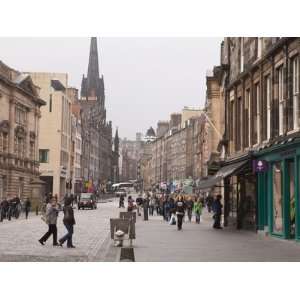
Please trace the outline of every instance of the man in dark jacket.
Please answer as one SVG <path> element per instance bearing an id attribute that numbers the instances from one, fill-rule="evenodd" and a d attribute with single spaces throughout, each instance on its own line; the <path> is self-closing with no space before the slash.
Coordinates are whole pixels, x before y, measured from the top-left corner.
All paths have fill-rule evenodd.
<path id="1" fill-rule="evenodd" d="M 213 205 L 214 217 L 214 221 L 213 228 L 218 229 L 222 229 L 221 225 L 220 224 L 221 220 L 222 208 L 221 200 L 222 196 L 221 195 L 217 195 L 215 200 L 214 201 Z"/>
<path id="2" fill-rule="evenodd" d="M 28 215 L 31 208 L 31 203 L 29 198 L 26 198 L 24 205 L 25 203 L 25 215 L 26 219 L 28 219 Z"/>
<path id="3" fill-rule="evenodd" d="M 213 198 L 210 193 L 205 200 L 205 202 L 207 206 L 208 212 L 210 213 L 212 209 L 214 199 Z"/>
<path id="4" fill-rule="evenodd" d="M 182 223 L 185 212 L 185 205 L 182 197 L 180 197 L 180 198 L 176 203 L 176 208 L 177 222 L 177 226 L 178 230 L 181 230 L 182 228 Z"/>
<path id="5" fill-rule="evenodd" d="M 68 199 L 65 201 L 65 205 L 63 209 L 64 215 L 63 222 L 68 232 L 60 239 L 59 240 L 59 245 L 62 246 L 67 239 L 67 247 L 70 248 L 75 248 L 72 241 L 73 231 L 73 227 L 75 224 L 74 212 L 72 207 L 71 204 L 72 204 L 70 199 Z"/>
<path id="6" fill-rule="evenodd" d="M 144 217 L 144 221 L 148 221 L 148 212 L 150 199 L 149 201 L 149 195 L 147 195 L 145 199 L 143 201 L 143 207 Z"/>

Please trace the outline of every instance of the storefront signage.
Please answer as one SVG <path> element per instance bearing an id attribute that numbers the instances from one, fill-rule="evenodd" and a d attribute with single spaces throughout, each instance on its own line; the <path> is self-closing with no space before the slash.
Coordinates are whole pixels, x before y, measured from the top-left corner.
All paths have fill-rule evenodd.
<path id="1" fill-rule="evenodd" d="M 280 153 L 280 156 L 283 157 L 292 156 L 296 154 L 296 150 L 294 149 L 292 150 L 288 150 Z"/>
<path id="2" fill-rule="evenodd" d="M 268 162 L 265 160 L 253 160 L 253 172 L 256 173 L 266 172 L 268 169 Z"/>

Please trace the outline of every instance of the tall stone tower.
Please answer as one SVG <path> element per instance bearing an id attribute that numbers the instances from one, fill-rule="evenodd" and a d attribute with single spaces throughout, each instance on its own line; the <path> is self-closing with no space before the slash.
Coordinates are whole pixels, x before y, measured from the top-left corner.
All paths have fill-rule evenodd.
<path id="1" fill-rule="evenodd" d="M 102 74 L 100 78 L 97 41 L 97 37 L 92 37 L 90 43 L 89 61 L 88 64 L 87 76 L 83 76 L 81 86 L 81 105 L 84 112 L 84 123 L 83 121 L 84 132 L 86 139 L 83 143 L 83 148 L 86 149 L 85 154 L 85 167 L 88 171 L 85 172 L 88 178 L 86 180 L 91 180 L 96 183 L 100 190 L 103 190 L 108 188 L 107 184 L 111 183 L 112 175 L 112 125 L 111 121 L 107 122 L 106 117 L 104 79 Z"/>

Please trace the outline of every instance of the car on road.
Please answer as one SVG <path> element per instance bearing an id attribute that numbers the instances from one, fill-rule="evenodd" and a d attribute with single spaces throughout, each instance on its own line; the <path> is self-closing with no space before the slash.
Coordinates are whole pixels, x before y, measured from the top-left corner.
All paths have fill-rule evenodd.
<path id="1" fill-rule="evenodd" d="M 91 193 L 81 193 L 78 202 L 78 210 L 81 209 L 89 208 L 92 209 L 97 209 L 97 204 L 95 195 Z"/>
<path id="2" fill-rule="evenodd" d="M 128 192 L 124 189 L 118 189 L 115 194 L 117 198 L 118 197 L 122 196 L 126 197 L 127 193 Z"/>

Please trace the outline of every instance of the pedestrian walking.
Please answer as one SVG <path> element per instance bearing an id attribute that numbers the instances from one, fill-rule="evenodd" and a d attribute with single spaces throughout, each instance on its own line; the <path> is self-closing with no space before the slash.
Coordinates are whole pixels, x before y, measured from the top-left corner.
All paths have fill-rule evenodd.
<path id="1" fill-rule="evenodd" d="M 170 201 L 168 197 L 167 197 L 164 203 L 164 219 L 165 221 L 169 221 L 170 213 Z"/>
<path id="2" fill-rule="evenodd" d="M 198 224 L 200 223 L 200 219 L 202 212 L 203 205 L 200 199 L 198 198 L 196 202 L 194 204 L 193 210 L 195 214 L 196 222 Z"/>
<path id="3" fill-rule="evenodd" d="M 221 195 L 217 195 L 215 201 L 214 199 L 213 205 L 214 217 L 213 215 L 214 221 L 213 228 L 218 229 L 222 229 L 221 225 L 220 224 L 221 220 L 222 208 L 223 207 L 221 203 L 222 196 Z"/>
<path id="4" fill-rule="evenodd" d="M 72 238 L 74 230 L 74 225 L 76 224 L 74 216 L 74 211 L 72 207 L 72 201 L 71 199 L 67 199 L 65 202 L 65 205 L 63 209 L 64 215 L 63 222 L 67 230 L 67 232 L 63 237 L 59 239 L 59 245 L 62 246 L 67 240 L 67 247 L 70 248 L 75 248 L 74 244 L 73 246 Z"/>
<path id="5" fill-rule="evenodd" d="M 128 205 L 127 210 L 128 212 L 133 211 L 134 205 L 133 204 L 133 200 L 131 196 L 129 196 L 128 199 Z"/>
<path id="6" fill-rule="evenodd" d="M 160 202 L 158 196 L 155 196 L 155 201 L 154 208 L 156 212 L 157 217 L 160 213 Z"/>
<path id="7" fill-rule="evenodd" d="M 27 220 L 28 218 L 29 212 L 31 208 L 31 202 L 29 198 L 26 198 L 24 205 L 25 207 L 25 216 Z"/>
<path id="8" fill-rule="evenodd" d="M 161 217 L 162 215 L 164 220 L 164 203 L 165 200 L 164 197 L 163 193 L 160 197 L 159 202 L 159 210 Z"/>
<path id="9" fill-rule="evenodd" d="M 51 235 L 53 235 L 53 246 L 59 246 L 58 242 L 57 241 L 57 220 L 59 211 L 58 209 L 57 202 L 55 198 L 52 198 L 51 203 L 48 203 L 46 208 L 45 221 L 48 226 L 48 230 L 43 237 L 38 240 L 43 246 L 45 242 L 46 242 Z"/>
<path id="10" fill-rule="evenodd" d="M 155 215 L 154 214 L 155 199 L 152 197 L 154 196 L 150 197 L 149 202 L 149 211 L 151 216 Z"/>
<path id="11" fill-rule="evenodd" d="M 3 201 L 2 199 L 1 206 L 1 212 L 0 221 L 2 222 L 4 218 L 7 218 L 8 211 L 9 205 L 9 203 L 5 197 Z"/>
<path id="12" fill-rule="evenodd" d="M 192 197 L 188 197 L 190 198 L 186 201 L 186 206 L 189 223 L 190 222 L 192 221 L 192 214 L 193 210 L 194 202 L 192 199 Z"/>
<path id="13" fill-rule="evenodd" d="M 120 195 L 119 202 L 119 208 L 124 208 L 125 207 L 124 204 L 124 196 L 122 195 Z"/>
<path id="14" fill-rule="evenodd" d="M 207 208 L 209 213 L 211 213 L 214 200 L 212 196 L 211 195 L 210 193 L 206 198 L 205 201 Z"/>
<path id="15" fill-rule="evenodd" d="M 140 212 L 143 202 L 143 198 L 141 192 L 138 197 L 136 199 L 137 208 L 137 212 L 138 216 L 141 216 L 141 212 Z"/>
<path id="16" fill-rule="evenodd" d="M 73 194 L 71 194 L 70 196 L 71 204 L 72 208 L 73 207 L 75 200 L 75 198 Z"/>
<path id="17" fill-rule="evenodd" d="M 176 203 L 176 207 L 177 223 L 177 228 L 178 230 L 182 230 L 182 226 L 183 218 L 185 213 L 185 209 L 184 200 L 183 202 L 182 197 L 180 197 L 178 201 Z"/>
<path id="18" fill-rule="evenodd" d="M 150 199 L 149 201 L 149 195 L 146 195 L 148 196 L 144 199 L 143 204 L 144 220 L 144 221 L 148 221 L 148 217 L 149 203 Z"/>

